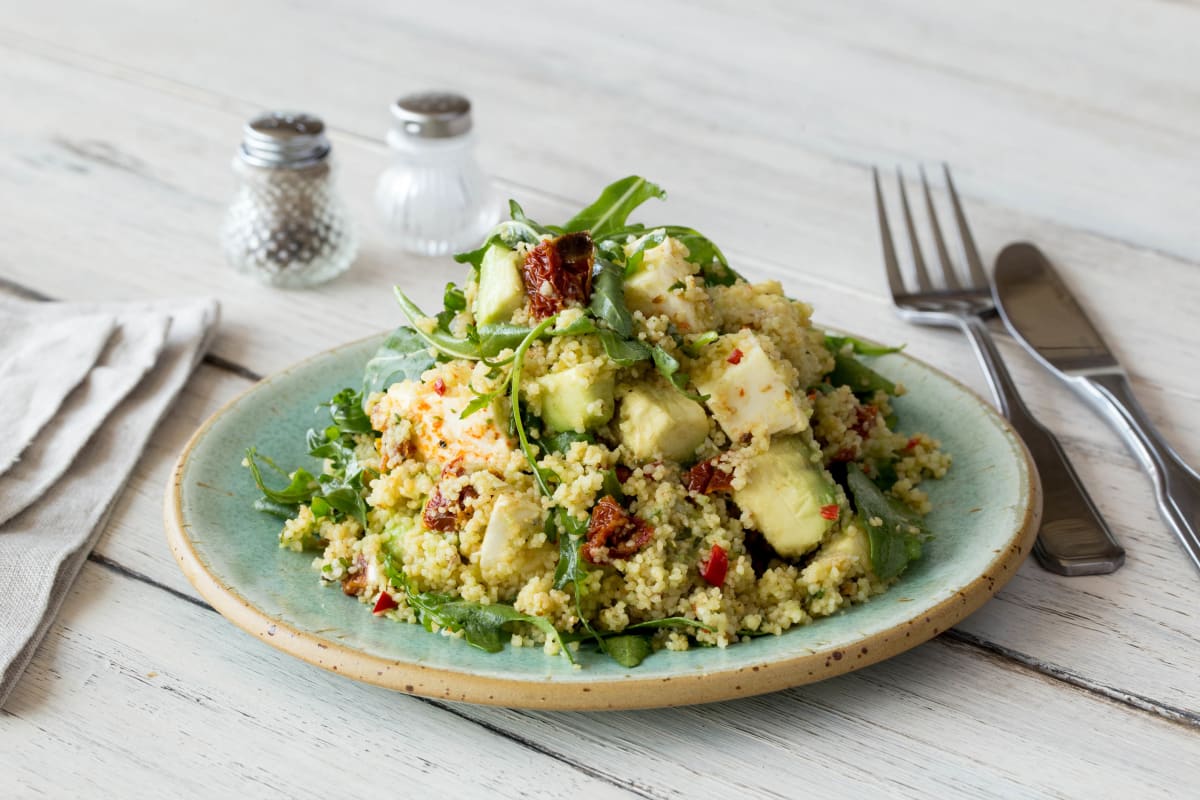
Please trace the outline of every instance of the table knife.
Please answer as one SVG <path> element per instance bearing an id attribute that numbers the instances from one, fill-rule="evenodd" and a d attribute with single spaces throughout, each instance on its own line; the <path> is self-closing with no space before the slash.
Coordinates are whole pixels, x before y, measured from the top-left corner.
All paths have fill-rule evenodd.
<path id="1" fill-rule="evenodd" d="M 1009 329 L 1029 352 L 1085 399 L 1090 406 L 1113 426 L 1153 480 L 1159 511 L 1194 563 L 1200 569 L 1200 475 L 1190 468 L 1161 436 L 1133 395 L 1126 373 L 1060 277 L 1037 247 L 1028 243 L 1009 244 L 997 257 L 993 287 L 996 306 Z"/>

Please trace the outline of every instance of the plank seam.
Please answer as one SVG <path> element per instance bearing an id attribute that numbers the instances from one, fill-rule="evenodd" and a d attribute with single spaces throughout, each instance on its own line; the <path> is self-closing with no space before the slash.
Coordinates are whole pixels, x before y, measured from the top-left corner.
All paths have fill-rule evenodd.
<path id="1" fill-rule="evenodd" d="M 993 656 L 1000 660 L 1020 666 L 1023 670 L 1066 684 L 1094 697 L 1156 715 L 1165 720 L 1182 726 L 1191 730 L 1200 729 L 1200 713 L 1181 708 L 1134 693 L 1125 691 L 1090 680 L 1070 670 L 1047 663 L 1021 652 L 987 640 L 973 634 L 954 628 L 944 633 L 940 638 L 953 646 L 964 646 Z"/>

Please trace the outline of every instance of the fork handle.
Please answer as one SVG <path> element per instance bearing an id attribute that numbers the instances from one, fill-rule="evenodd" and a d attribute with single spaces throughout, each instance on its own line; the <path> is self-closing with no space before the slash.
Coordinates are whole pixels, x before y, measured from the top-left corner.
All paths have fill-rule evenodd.
<path id="1" fill-rule="evenodd" d="M 963 315 L 958 319 L 983 367 L 993 395 L 1001 411 L 1024 440 L 1040 475 L 1043 492 L 1043 514 L 1034 554 L 1041 565 L 1049 571 L 1068 576 L 1112 573 L 1124 563 L 1125 554 L 1090 498 L 1056 437 L 1033 417 L 1021 398 L 983 319 L 975 315 Z"/>

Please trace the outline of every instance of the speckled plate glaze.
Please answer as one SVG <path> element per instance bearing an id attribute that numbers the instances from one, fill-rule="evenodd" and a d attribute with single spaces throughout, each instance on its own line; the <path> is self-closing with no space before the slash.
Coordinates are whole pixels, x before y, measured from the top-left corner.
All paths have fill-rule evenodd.
<path id="1" fill-rule="evenodd" d="M 968 389 L 937 370 L 899 353 L 875 359 L 872 367 L 909 388 L 895 403 L 902 430 L 930 432 L 955 459 L 946 479 L 927 483 L 935 508 L 927 521 L 937 537 L 925 547 L 925 555 L 885 595 L 805 627 L 731 647 L 657 653 L 630 670 L 593 651 L 581 653 L 579 670 L 537 648 L 511 648 L 493 655 L 421 628 L 374 617 L 366 607 L 332 587 L 321 587 L 310 556 L 283 550 L 276 545 L 280 521 L 250 508 L 257 492 L 248 473 L 240 464 L 246 445 L 254 444 L 283 464 L 306 464 L 303 431 L 325 424 L 316 408 L 342 386 L 358 386 L 363 366 L 382 338 L 374 337 L 325 352 L 265 380 L 214 414 L 196 433 L 182 452 L 165 495 L 165 519 L 170 547 L 183 572 L 203 596 L 233 623 L 269 644 L 310 663 L 352 678 L 413 694 L 485 704 L 554 709 L 644 708 L 699 703 L 774 691 L 835 676 L 889 658 L 943 632 L 984 604 L 1013 574 L 1032 546 L 1041 512 L 1041 486 L 1023 444 L 1005 421 Z"/>

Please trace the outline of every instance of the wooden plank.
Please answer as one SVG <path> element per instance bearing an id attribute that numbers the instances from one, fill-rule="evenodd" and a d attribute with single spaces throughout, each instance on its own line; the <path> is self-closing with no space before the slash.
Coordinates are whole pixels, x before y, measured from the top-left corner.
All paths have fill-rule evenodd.
<path id="1" fill-rule="evenodd" d="M 168 764 L 172 789 L 184 797 L 241 793 L 300 797 L 319 787 L 355 795 L 395 790 L 419 796 L 465 796 L 484 791 L 503 797 L 619 796 L 628 793 L 651 798 L 748 796 L 793 797 L 799 785 L 809 794 L 857 789 L 887 796 L 1177 796 L 1188 775 L 1198 733 L 1092 696 L 959 646 L 936 642 L 882 665 L 807 688 L 736 702 L 654 711 L 580 714 L 525 712 L 433 704 L 352 682 L 290 659 L 249 636 L 234 632 L 216 614 L 90 563 L 65 606 L 63 615 L 10 703 L 0 731 L 0 769 L 19 794 L 136 794 Z"/>

